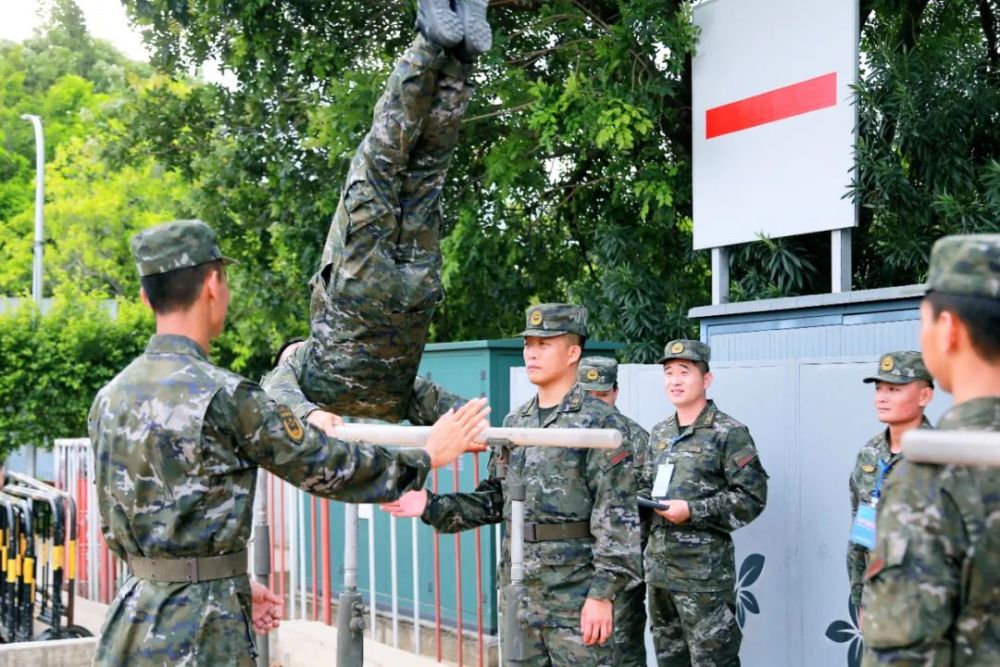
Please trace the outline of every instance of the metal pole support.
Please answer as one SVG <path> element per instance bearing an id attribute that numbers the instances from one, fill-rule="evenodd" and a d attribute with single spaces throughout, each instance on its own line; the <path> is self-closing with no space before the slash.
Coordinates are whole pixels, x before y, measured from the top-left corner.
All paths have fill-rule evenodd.
<path id="1" fill-rule="evenodd" d="M 254 570 L 253 574 L 256 581 L 265 587 L 269 587 L 269 578 L 271 571 L 271 548 L 269 534 L 266 477 L 263 471 L 259 470 L 256 478 L 255 516 L 253 540 Z M 257 635 L 258 641 L 258 653 L 256 663 L 259 667 L 269 667 L 270 663 L 269 653 L 269 634 Z"/>
<path id="2" fill-rule="evenodd" d="M 357 534 L 358 506 L 353 504 L 345 505 L 345 590 L 338 596 L 337 651 L 337 667 L 363 667 L 363 635 L 365 628 L 365 619 L 366 609 L 361 596 L 357 589 Z"/>
<path id="3" fill-rule="evenodd" d="M 526 487 L 518 477 L 510 480 L 507 487 L 511 503 L 510 569 L 511 579 L 505 594 L 503 634 L 505 663 L 509 665 L 520 664 L 529 657 L 526 648 L 527 640 L 521 606 L 526 594 L 524 583 L 524 535 L 523 531 L 524 519 L 524 503 L 526 495 Z M 508 468 L 506 474 L 511 477 L 511 472 Z"/>

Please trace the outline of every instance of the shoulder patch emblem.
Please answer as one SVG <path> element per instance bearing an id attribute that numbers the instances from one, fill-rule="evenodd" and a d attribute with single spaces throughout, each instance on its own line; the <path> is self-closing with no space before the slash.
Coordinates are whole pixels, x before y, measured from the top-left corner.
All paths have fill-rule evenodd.
<path id="1" fill-rule="evenodd" d="M 751 462 L 756 458 L 756 454 L 752 453 L 748 453 L 736 461 L 738 467 L 743 468 Z"/>
<path id="2" fill-rule="evenodd" d="M 534 310 L 530 316 L 530 324 L 538 326 L 537 325 L 541 324 L 543 320 L 543 316 L 541 310 Z"/>
<path id="3" fill-rule="evenodd" d="M 880 366 L 880 370 L 887 372 L 892 371 L 894 367 L 894 362 L 892 356 L 887 356 L 882 359 Z"/>
<path id="4" fill-rule="evenodd" d="M 597 380 L 599 378 L 599 374 L 597 370 L 592 368 L 587 371 L 586 376 L 588 380 L 593 381 Z"/>
<path id="5" fill-rule="evenodd" d="M 290 439 L 297 443 L 302 443 L 305 433 L 302 423 L 286 405 L 279 404 L 277 408 L 277 413 L 282 423 L 283 428 Z"/>
<path id="6" fill-rule="evenodd" d="M 862 465 L 862 471 L 865 473 L 870 473 L 868 474 L 875 472 L 875 466 L 873 465 Z"/>
<path id="7" fill-rule="evenodd" d="M 864 575 L 864 580 L 867 581 L 876 576 L 884 569 L 886 564 L 884 559 L 878 558 L 871 562 Z"/>
<path id="8" fill-rule="evenodd" d="M 670 350 L 671 354 L 678 354 L 684 351 L 684 345 L 679 342 L 673 344 Z"/>
<path id="9" fill-rule="evenodd" d="M 612 466 L 620 464 L 623 461 L 628 457 L 628 453 L 626 449 L 621 449 L 610 458 L 610 462 Z"/>

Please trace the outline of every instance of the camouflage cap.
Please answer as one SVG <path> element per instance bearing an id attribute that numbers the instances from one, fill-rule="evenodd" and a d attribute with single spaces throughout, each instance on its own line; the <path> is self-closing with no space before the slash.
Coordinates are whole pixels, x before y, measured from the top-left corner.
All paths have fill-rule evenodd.
<path id="1" fill-rule="evenodd" d="M 611 358 L 598 356 L 586 356 L 579 363 L 577 374 L 577 379 L 584 390 L 601 392 L 611 390 L 617 379 L 618 362 Z"/>
<path id="2" fill-rule="evenodd" d="M 158 225 L 140 232 L 132 237 L 131 246 L 140 277 L 143 277 L 196 266 L 221 259 L 226 264 L 236 262 L 223 256 L 218 246 L 215 233 L 207 224 L 199 220 L 177 220 Z"/>
<path id="3" fill-rule="evenodd" d="M 657 364 L 663 364 L 673 359 L 684 359 L 696 362 L 702 362 L 708 365 L 711 355 L 711 348 L 706 344 L 698 340 L 678 339 L 667 343 L 664 349 L 664 356 L 658 360 Z"/>
<path id="4" fill-rule="evenodd" d="M 926 290 L 958 295 L 1000 299 L 1000 234 L 951 235 L 941 238 L 934 244 L 931 255 Z"/>
<path id="5" fill-rule="evenodd" d="M 570 333 L 584 337 L 588 336 L 587 323 L 587 309 L 581 306 L 570 304 L 553 304 L 538 304 L 527 308 L 525 312 L 526 320 L 526 328 L 517 336 L 552 337 Z"/>
<path id="6" fill-rule="evenodd" d="M 933 385 L 933 378 L 925 366 L 920 352 L 912 351 L 898 351 L 884 354 L 880 359 L 877 374 L 864 378 L 863 382 L 868 383 L 879 381 L 897 384 L 906 384 L 918 380 L 924 380 Z"/>

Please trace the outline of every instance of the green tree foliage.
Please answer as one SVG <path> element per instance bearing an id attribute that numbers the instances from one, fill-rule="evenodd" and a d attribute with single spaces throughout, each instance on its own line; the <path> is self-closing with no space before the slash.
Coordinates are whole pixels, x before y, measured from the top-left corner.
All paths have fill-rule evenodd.
<path id="1" fill-rule="evenodd" d="M 508 336 L 520 329 L 523 308 L 534 300 L 580 299 L 589 306 L 597 335 L 633 342 L 632 359 L 649 360 L 666 337 L 693 332 L 685 311 L 706 299 L 707 258 L 692 252 L 690 237 L 690 55 L 694 40 L 688 4 L 633 0 L 617 2 L 509 2 L 491 7 L 496 47 L 481 63 L 478 92 L 463 128 L 463 139 L 446 187 L 446 300 L 433 325 L 437 340 Z M 392 63 L 412 37 L 413 7 L 397 0 L 366 2 L 331 0 L 217 3 L 126 0 L 129 11 L 156 49 L 159 67 L 182 73 L 214 56 L 237 80 L 233 88 L 206 87 L 185 98 L 172 95 L 167 85 L 147 92 L 124 120 L 134 155 L 153 155 L 198 183 L 197 209 L 222 232 L 230 251 L 239 254 L 252 289 L 237 293 L 233 319 L 238 331 L 266 351 L 283 337 L 305 331 L 307 315 L 305 284 L 315 265 L 351 154 L 370 122 L 372 107 Z M 245 360 L 253 369 L 261 357 Z"/>
<path id="2" fill-rule="evenodd" d="M 107 43 L 90 38 L 77 6 L 70 0 L 60 0 L 51 5 L 51 16 L 40 34 L 20 44 L 0 42 L 0 294 L 23 294 L 30 288 L 34 221 L 35 146 L 32 126 L 19 116 L 28 112 L 42 116 L 46 145 L 45 262 L 44 281 L 48 295 L 69 284 L 73 289 L 98 290 L 110 296 L 130 295 L 134 298 L 138 290 L 127 238 L 138 229 L 187 212 L 183 202 L 190 188 L 179 176 L 146 157 L 121 166 L 106 158 L 116 135 L 117 109 L 141 90 L 154 74 L 149 66 L 127 60 Z M 187 84 L 178 81 L 172 85 L 182 90 Z"/>
<path id="3" fill-rule="evenodd" d="M 917 283 L 924 279 L 931 246 L 943 234 L 1000 230 L 1000 60 L 997 35 L 1000 4 L 995 0 L 948 2 L 937 0 L 862 0 L 860 17 L 862 62 L 857 97 L 859 111 L 858 176 L 848 189 L 859 205 L 859 225 L 853 232 L 854 288 L 863 289 Z M 816 293 L 829 290 L 829 234 L 815 234 L 796 238 L 764 241 L 737 248 L 732 264 L 735 296 L 739 298 Z"/>
<path id="4" fill-rule="evenodd" d="M 55 300 L 51 312 L 42 318 L 32 301 L 26 300 L 13 312 L 0 317 L 0 351 L 4 372 L 0 374 L 0 429 L 0 462 L 12 451 L 26 444 L 50 446 L 54 438 L 86 435 L 86 420 L 89 408 L 98 390 L 123 368 L 144 348 L 152 329 L 152 319 L 148 310 L 133 301 L 108 302 L 99 296 L 67 292 Z M 109 310 L 113 307 L 117 313 L 114 318 Z"/>

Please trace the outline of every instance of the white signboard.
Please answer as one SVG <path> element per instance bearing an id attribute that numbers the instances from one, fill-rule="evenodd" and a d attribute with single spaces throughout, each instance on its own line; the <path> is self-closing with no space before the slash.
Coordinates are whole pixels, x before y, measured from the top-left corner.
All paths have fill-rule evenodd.
<path id="1" fill-rule="evenodd" d="M 693 186 L 694 248 L 704 249 L 754 241 L 762 234 L 772 238 L 851 227 L 856 223 L 855 206 L 846 194 L 853 175 L 856 116 L 852 88 L 856 81 L 858 49 L 858 0 L 707 0 L 694 8 L 694 23 L 701 29 L 693 66 Z"/>

